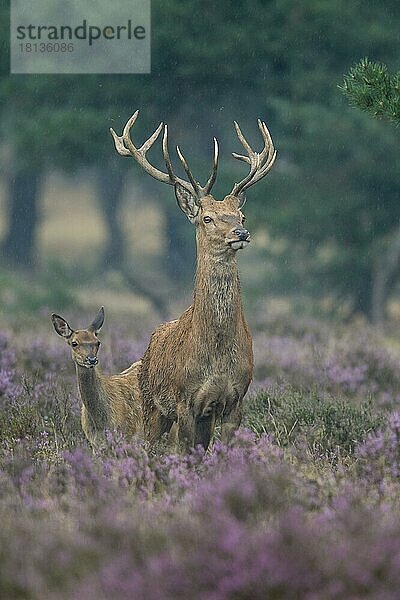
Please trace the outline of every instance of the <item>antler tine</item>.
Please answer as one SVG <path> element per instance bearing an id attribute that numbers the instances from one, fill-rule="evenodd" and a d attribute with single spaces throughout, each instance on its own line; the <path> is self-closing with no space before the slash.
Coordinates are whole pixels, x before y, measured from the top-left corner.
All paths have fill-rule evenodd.
<path id="1" fill-rule="evenodd" d="M 276 158 L 276 153 L 270 133 L 264 121 L 258 120 L 258 126 L 263 139 L 264 145 L 260 153 L 255 152 L 245 138 L 238 124 L 234 122 L 235 128 L 239 139 L 246 151 L 248 156 L 232 153 L 233 157 L 250 165 L 250 170 L 247 176 L 240 182 L 234 184 L 231 194 L 237 196 L 243 192 L 249 187 L 264 177 L 272 167 Z"/>
<path id="2" fill-rule="evenodd" d="M 140 148 L 137 148 L 134 144 L 130 136 L 131 127 L 135 124 L 140 110 L 136 110 L 135 112 L 127 122 L 124 128 L 122 136 L 118 136 L 112 128 L 109 129 L 113 137 L 116 149 L 119 154 L 123 156 L 132 156 L 145 171 L 154 178 L 164 183 L 173 184 L 168 174 L 161 171 L 149 163 L 146 157 L 146 153 L 154 143 L 158 137 L 162 128 L 162 123 L 158 126 L 154 133 L 144 142 Z"/>
<path id="3" fill-rule="evenodd" d="M 127 122 L 124 127 L 122 136 L 124 141 L 127 139 L 131 142 L 130 137 L 130 131 L 132 127 L 135 123 L 139 114 L 139 109 L 137 109 Z"/>
<path id="4" fill-rule="evenodd" d="M 176 151 L 184 169 L 186 173 L 193 188 L 200 197 L 201 187 L 196 181 L 193 176 L 189 168 L 188 164 L 179 147 L 180 146 L 176 146 Z"/>
<path id="5" fill-rule="evenodd" d="M 110 128 L 110 133 L 112 134 L 117 152 L 123 156 L 129 156 L 132 154 L 130 149 L 126 148 L 125 143 L 125 138 L 127 134 L 129 138 L 129 132 L 131 128 L 135 122 L 139 113 L 139 110 L 136 110 L 134 114 L 130 118 L 126 124 L 124 128 L 122 136 L 117 135 L 113 128 Z"/>
<path id="6" fill-rule="evenodd" d="M 168 175 L 171 185 L 176 185 L 174 184 L 178 182 L 189 191 L 194 192 L 195 196 L 197 196 L 197 192 L 195 188 L 190 184 L 176 175 L 173 170 L 172 163 L 169 152 L 168 143 L 168 126 L 165 124 L 164 129 L 162 144 L 163 156 L 166 166 L 168 173 Z"/>
<path id="7" fill-rule="evenodd" d="M 166 165 L 170 179 L 173 184 L 176 182 L 177 178 L 173 170 L 168 147 L 168 127 L 166 124 L 164 127 L 163 139 L 162 142 L 162 146 L 164 161 Z"/>
<path id="8" fill-rule="evenodd" d="M 239 125 L 235 120 L 234 124 L 239 141 L 240 141 L 247 152 L 250 158 L 255 155 L 255 153 L 252 149 L 250 145 L 247 141 L 242 132 Z"/>
<path id="9" fill-rule="evenodd" d="M 219 152 L 218 143 L 215 137 L 213 138 L 214 144 L 214 149 L 213 164 L 211 173 L 205 185 L 201 187 L 200 183 L 195 180 L 191 172 L 187 162 L 180 149 L 178 145 L 176 149 L 178 156 L 189 179 L 194 190 L 195 189 L 199 197 L 203 197 L 209 194 L 215 182 L 217 174 L 218 164 L 218 156 Z"/>
<path id="10" fill-rule="evenodd" d="M 218 162 L 219 150 L 217 138 L 213 137 L 214 145 L 214 154 L 212 171 L 209 178 L 206 183 L 202 190 L 205 195 L 209 194 L 215 182 L 217 176 Z"/>
<path id="11" fill-rule="evenodd" d="M 233 153 L 231 153 L 233 157 L 249 164 L 250 164 L 251 161 L 250 161 L 249 157 L 232 152 Z"/>
<path id="12" fill-rule="evenodd" d="M 277 156 L 277 151 L 274 149 L 273 153 L 271 157 L 267 162 L 255 175 L 253 181 L 252 179 L 251 186 L 254 182 L 255 183 L 264 177 L 271 169 L 274 163 Z"/>
<path id="13" fill-rule="evenodd" d="M 259 128 L 263 138 L 264 142 L 264 147 L 261 153 L 262 159 L 267 155 L 269 161 L 272 157 L 274 153 L 276 154 L 271 135 L 265 123 L 259 119 L 258 120 Z"/>
<path id="14" fill-rule="evenodd" d="M 251 167 L 249 172 L 247 176 L 242 180 L 238 183 L 235 183 L 233 187 L 230 195 L 237 196 L 242 192 L 250 185 L 259 166 L 260 158 L 257 153 L 255 160 L 251 162 Z"/>
<path id="15" fill-rule="evenodd" d="M 110 132 L 114 140 L 115 147 L 118 153 L 122 156 L 130 156 L 131 154 L 130 152 L 124 145 L 122 136 L 118 136 L 112 127 L 111 129 L 110 127 Z"/>
<path id="16" fill-rule="evenodd" d="M 144 154 L 150 149 L 158 138 L 161 131 L 163 127 L 163 122 L 160 122 L 159 126 L 157 128 L 147 141 L 145 141 L 139 149 L 139 153 L 140 152 Z"/>
<path id="17" fill-rule="evenodd" d="M 256 173 L 252 181 L 251 185 L 255 183 L 264 177 L 269 171 L 272 167 L 275 161 L 277 155 L 277 151 L 274 147 L 271 135 L 265 123 L 258 118 L 259 128 L 263 136 L 264 142 L 264 147 L 260 155 L 261 163 L 266 159 L 265 165 L 261 165 L 260 170 Z"/>

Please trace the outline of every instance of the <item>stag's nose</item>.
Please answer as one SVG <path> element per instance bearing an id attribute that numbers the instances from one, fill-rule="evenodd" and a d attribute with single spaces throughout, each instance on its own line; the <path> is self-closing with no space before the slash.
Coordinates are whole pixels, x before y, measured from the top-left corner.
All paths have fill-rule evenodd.
<path id="1" fill-rule="evenodd" d="M 243 228 L 238 228 L 234 230 L 235 235 L 237 236 L 240 241 L 245 241 L 249 238 L 250 234 L 248 230 Z"/>
<path id="2" fill-rule="evenodd" d="M 98 362 L 98 360 L 96 356 L 90 356 L 86 358 L 88 359 L 87 360 L 88 364 L 92 365 L 96 365 Z"/>

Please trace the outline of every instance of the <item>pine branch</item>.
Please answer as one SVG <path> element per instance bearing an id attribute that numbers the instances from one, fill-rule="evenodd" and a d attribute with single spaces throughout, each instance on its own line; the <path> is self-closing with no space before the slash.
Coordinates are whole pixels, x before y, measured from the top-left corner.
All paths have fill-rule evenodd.
<path id="1" fill-rule="evenodd" d="M 339 87 L 345 95 L 352 106 L 359 108 L 376 118 L 383 119 L 393 122 L 398 126 L 400 123 L 400 72 L 393 75 L 389 73 L 386 65 L 372 62 L 365 58 L 352 68 L 348 74 L 344 76 L 344 82 Z"/>

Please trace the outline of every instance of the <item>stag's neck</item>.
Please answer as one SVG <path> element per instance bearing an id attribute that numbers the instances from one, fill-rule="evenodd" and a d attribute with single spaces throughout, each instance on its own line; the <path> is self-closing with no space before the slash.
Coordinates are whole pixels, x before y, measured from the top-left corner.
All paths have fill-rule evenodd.
<path id="1" fill-rule="evenodd" d="M 108 418 L 108 405 L 106 399 L 106 395 L 102 383 L 100 373 L 96 367 L 90 368 L 86 368 L 76 364 L 78 386 L 82 402 L 86 409 L 89 420 L 93 428 L 97 430 L 103 430 L 107 426 Z"/>
<path id="2" fill-rule="evenodd" d="M 241 324 L 243 319 L 243 308 L 241 298 L 239 275 L 236 254 L 212 255 L 203 253 L 198 249 L 198 258 L 195 282 L 193 308 L 194 319 L 204 335 L 211 335 L 215 334 L 234 335 Z"/>

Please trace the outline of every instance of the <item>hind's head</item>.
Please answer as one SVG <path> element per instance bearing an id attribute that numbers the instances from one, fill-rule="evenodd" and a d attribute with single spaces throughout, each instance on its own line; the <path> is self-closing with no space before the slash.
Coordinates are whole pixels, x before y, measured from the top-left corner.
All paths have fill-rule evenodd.
<path id="1" fill-rule="evenodd" d="M 87 329 L 73 330 L 64 318 L 56 314 L 52 314 L 52 323 L 57 334 L 64 338 L 71 349 L 72 358 L 77 365 L 87 368 L 92 368 L 98 364 L 98 358 L 97 356 L 100 344 L 97 335 L 104 322 L 104 309 L 102 306 L 97 315 Z"/>

